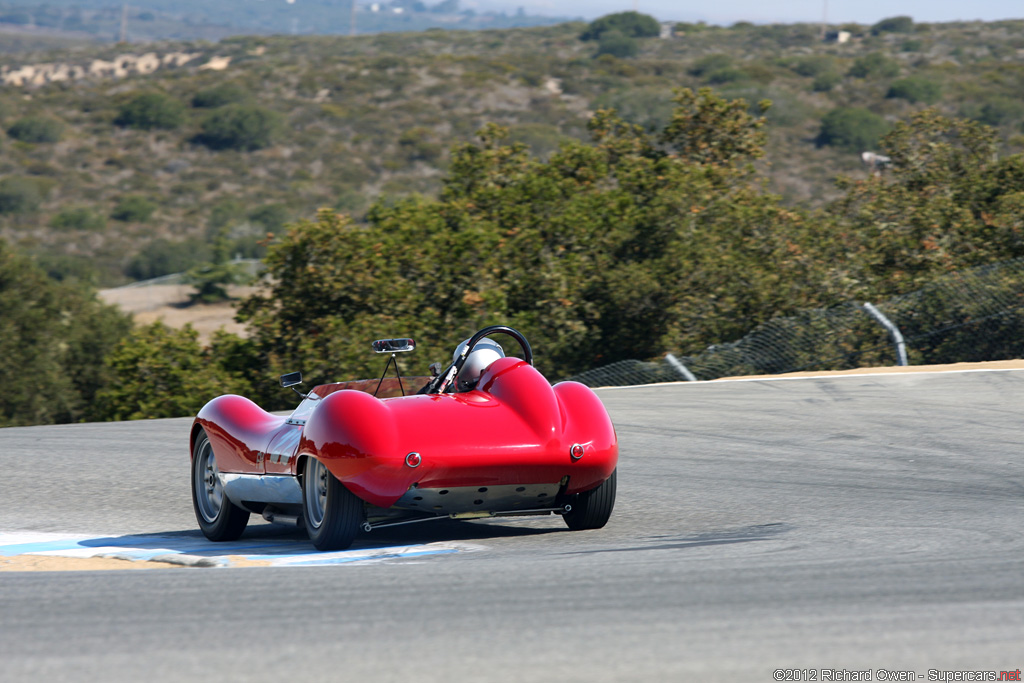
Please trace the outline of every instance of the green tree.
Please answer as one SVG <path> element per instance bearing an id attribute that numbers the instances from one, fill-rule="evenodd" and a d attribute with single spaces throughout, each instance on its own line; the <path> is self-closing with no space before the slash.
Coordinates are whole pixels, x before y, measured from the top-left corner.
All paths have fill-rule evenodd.
<path id="1" fill-rule="evenodd" d="M 184 276 L 183 283 L 194 287 L 195 291 L 190 296 L 190 303 L 215 303 L 232 299 L 226 287 L 233 284 L 241 284 L 249 281 L 248 275 L 236 264 L 227 261 L 216 263 L 202 263 L 191 268 Z"/>
<path id="2" fill-rule="evenodd" d="M 137 328 L 110 353 L 106 363 L 112 379 L 96 396 L 95 416 L 104 420 L 128 420 L 186 416 L 195 414 L 210 398 L 227 393 L 247 393 L 252 389 L 243 378 L 230 372 L 218 363 L 211 350 L 200 345 L 197 332 L 189 325 L 178 331 L 159 322 Z"/>
<path id="3" fill-rule="evenodd" d="M 660 142 L 670 146 L 680 157 L 698 164 L 731 165 L 739 161 L 761 158 L 764 154 L 763 147 L 766 141 L 764 113 L 768 111 L 771 105 L 770 101 L 764 100 L 757 104 L 758 116 L 750 113 L 747 102 L 743 99 L 727 100 L 715 94 L 708 87 L 695 92 L 689 89 L 676 90 L 673 100 L 676 106 L 671 119 L 660 135 Z"/>
<path id="4" fill-rule="evenodd" d="M 596 56 L 607 55 L 622 59 L 636 56 L 639 50 L 639 46 L 635 38 L 623 34 L 617 31 L 607 31 L 600 38 Z"/>
<path id="5" fill-rule="evenodd" d="M 997 154 L 997 138 L 992 128 L 964 119 L 950 119 L 929 108 L 898 124 L 882 141 L 882 150 L 892 158 L 891 170 L 882 177 L 844 183 L 845 196 L 830 208 L 840 222 L 838 229 L 849 237 L 850 262 L 859 270 L 853 276 L 867 285 L 871 296 L 882 297 L 913 290 L 941 275 L 960 268 L 1024 255 L 1024 237 L 1018 213 L 1024 188 L 1024 159 L 1019 154 L 1000 160 Z"/>
<path id="6" fill-rule="evenodd" d="M 317 220 L 295 223 L 267 255 L 266 291 L 242 303 L 240 318 L 248 323 L 261 364 L 276 371 L 301 369 L 313 382 L 371 374 L 376 363 L 366 345 L 375 335 L 414 334 L 424 363 L 449 357 L 456 342 L 485 324 L 506 323 L 519 328 L 534 342 L 539 368 L 553 378 L 615 360 L 655 356 L 667 349 L 689 349 L 734 338 L 754 324 L 777 313 L 848 293 L 822 273 L 835 254 L 814 223 L 762 193 L 749 163 L 762 154 L 763 118 L 751 115 L 745 101 L 728 102 L 710 92 L 677 91 L 675 114 L 658 136 L 602 110 L 591 119 L 592 144 L 568 140 L 546 162 L 534 158 L 523 144 L 507 144 L 507 130 L 493 125 L 482 129 L 479 143 L 455 147 L 439 199 L 412 198 L 373 206 L 363 227 L 331 211 L 321 211 Z"/>
<path id="7" fill-rule="evenodd" d="M 871 27 L 871 31 L 872 35 L 878 35 L 889 32 L 896 33 L 911 33 L 914 28 L 914 23 L 912 17 L 906 15 L 890 17 L 882 20 L 878 22 Z"/>
<path id="8" fill-rule="evenodd" d="M 101 304 L 92 292 L 71 281 L 58 282 L 50 278 L 27 258 L 11 250 L 4 242 L 0 241 L 0 380 L 5 388 L 0 394 L 0 426 L 4 426 L 76 421 L 87 417 L 96 393 L 109 380 L 101 360 L 126 332 L 130 325 L 129 319 L 112 307 Z"/>
<path id="9" fill-rule="evenodd" d="M 580 36 L 580 40 L 586 41 L 599 40 L 606 34 L 612 32 L 617 32 L 624 36 L 635 38 L 656 37 L 660 34 L 660 25 L 654 17 L 633 11 L 628 11 L 603 16 L 590 23 L 587 28 Z"/>

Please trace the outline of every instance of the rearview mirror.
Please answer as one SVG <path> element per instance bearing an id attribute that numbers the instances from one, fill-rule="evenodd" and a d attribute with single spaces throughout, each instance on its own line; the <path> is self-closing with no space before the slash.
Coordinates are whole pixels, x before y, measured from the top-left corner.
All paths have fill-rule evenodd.
<path id="1" fill-rule="evenodd" d="M 280 376 L 280 383 L 283 388 L 290 388 L 299 385 L 303 383 L 301 372 L 292 372 Z"/>
<path id="2" fill-rule="evenodd" d="M 415 341 L 410 338 L 397 338 L 393 339 L 385 339 L 377 340 L 372 343 L 373 351 L 379 354 L 410 352 L 415 349 Z"/>

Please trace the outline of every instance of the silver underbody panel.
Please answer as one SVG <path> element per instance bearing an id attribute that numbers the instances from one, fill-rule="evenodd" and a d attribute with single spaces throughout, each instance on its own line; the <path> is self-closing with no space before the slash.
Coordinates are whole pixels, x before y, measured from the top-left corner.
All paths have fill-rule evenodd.
<path id="1" fill-rule="evenodd" d="M 302 505 L 302 492 L 297 478 L 287 475 L 253 475 L 233 473 L 218 473 L 221 481 L 225 494 L 231 502 L 241 507 L 246 507 L 243 501 L 248 501 L 280 505 Z"/>
<path id="2" fill-rule="evenodd" d="M 453 487 L 440 489 L 428 488 L 412 488 L 396 502 L 395 507 L 406 510 L 439 515 L 480 511 L 501 511 L 530 510 L 553 507 L 560 487 L 560 481 L 549 484 Z"/>
<path id="3" fill-rule="evenodd" d="M 517 511 L 534 514 L 554 508 L 561 482 L 547 484 L 540 484 L 435 488 L 411 488 L 389 510 L 375 509 L 368 515 L 381 521 L 391 518 L 407 518 L 409 512 L 430 516 L 455 516 L 469 518 L 475 513 L 499 513 L 515 515 Z M 272 506 L 301 506 L 303 499 L 298 478 L 287 475 L 256 475 L 233 473 L 218 473 L 226 496 L 234 504 L 247 509 L 251 508 L 251 503 L 260 503 Z"/>

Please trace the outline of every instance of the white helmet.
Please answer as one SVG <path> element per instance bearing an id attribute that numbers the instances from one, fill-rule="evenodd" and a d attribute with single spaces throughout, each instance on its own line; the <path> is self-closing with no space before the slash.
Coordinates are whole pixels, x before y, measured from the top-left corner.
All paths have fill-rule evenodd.
<path id="1" fill-rule="evenodd" d="M 473 388 L 486 368 L 493 362 L 499 358 L 505 357 L 502 347 L 496 342 L 488 338 L 483 338 L 475 346 L 473 350 L 469 355 L 456 379 L 457 391 L 466 391 Z M 459 357 L 468 344 L 469 338 L 458 345 L 453 356 L 453 361 Z"/>

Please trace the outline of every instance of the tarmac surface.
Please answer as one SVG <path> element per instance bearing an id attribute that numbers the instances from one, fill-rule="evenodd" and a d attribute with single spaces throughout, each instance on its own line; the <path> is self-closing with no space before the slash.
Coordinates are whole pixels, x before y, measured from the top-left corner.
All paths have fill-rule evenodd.
<path id="1" fill-rule="evenodd" d="M 954 680 L 949 673 L 1011 671 L 1024 667 L 1024 464 L 1020 419 L 1024 409 L 1024 369 L 708 382 L 600 390 L 620 437 L 619 493 L 615 513 L 605 529 L 570 533 L 558 517 L 431 523 L 374 532 L 358 539 L 349 556 L 312 566 L 294 558 L 317 556 L 298 531 L 255 522 L 237 544 L 209 544 L 197 532 L 189 492 L 187 439 L 190 419 L 1 429 L 0 448 L 0 572 L 0 681 L 354 680 L 381 681 L 641 681 L 886 680 L 894 672 L 911 672 L 916 680 Z M 175 556 L 212 558 L 208 566 L 174 564 Z"/>

